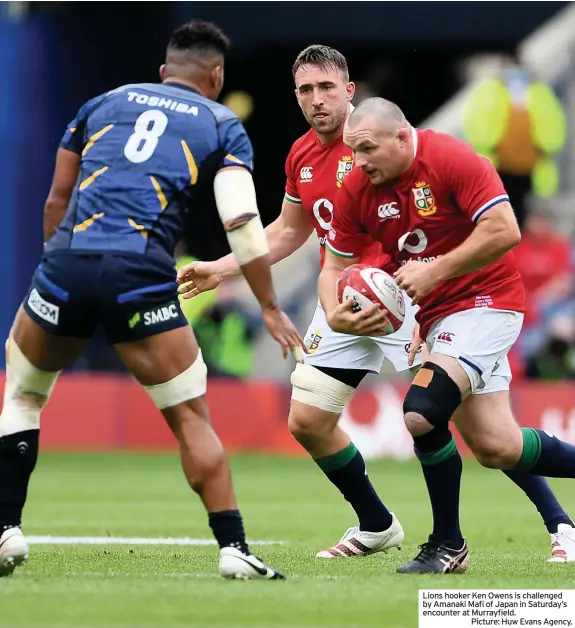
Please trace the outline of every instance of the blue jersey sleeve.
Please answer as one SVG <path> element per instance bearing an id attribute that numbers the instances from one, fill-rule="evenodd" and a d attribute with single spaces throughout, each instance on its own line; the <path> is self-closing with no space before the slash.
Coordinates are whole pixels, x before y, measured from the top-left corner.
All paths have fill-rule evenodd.
<path id="1" fill-rule="evenodd" d="M 232 118 L 222 123 L 220 127 L 220 135 L 224 152 L 224 157 L 219 167 L 222 168 L 233 166 L 243 166 L 251 172 L 253 169 L 253 150 L 252 145 L 242 124 L 238 118 Z"/>
<path id="2" fill-rule="evenodd" d="M 85 129 L 88 118 L 91 114 L 103 101 L 107 94 L 103 94 L 90 100 L 81 107 L 76 116 L 69 124 L 58 147 L 71 151 L 80 155 L 83 151 L 84 147 L 88 140 L 85 136 Z"/>

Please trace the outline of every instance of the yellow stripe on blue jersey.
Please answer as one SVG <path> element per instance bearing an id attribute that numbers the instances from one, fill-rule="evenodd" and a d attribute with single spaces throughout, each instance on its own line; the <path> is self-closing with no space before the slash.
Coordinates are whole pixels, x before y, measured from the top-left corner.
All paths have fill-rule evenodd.
<path id="1" fill-rule="evenodd" d="M 137 223 L 130 217 L 128 217 L 128 223 L 134 228 L 146 239 L 148 238 L 148 231 L 144 226 Z"/>
<path id="2" fill-rule="evenodd" d="M 107 170 L 108 170 L 108 166 L 106 166 L 96 171 L 91 175 L 83 181 L 80 183 L 79 190 L 81 191 L 87 188 L 93 181 Z"/>
<path id="3" fill-rule="evenodd" d="M 77 232 L 84 231 L 90 227 L 96 220 L 104 216 L 104 212 L 100 212 L 93 215 L 89 218 L 80 223 L 73 228 L 73 232 Z"/>
<path id="4" fill-rule="evenodd" d="M 160 204 L 162 211 L 168 206 L 168 202 L 164 193 L 159 183 L 154 176 L 150 176 L 150 179 L 156 191 Z"/>
<path id="5" fill-rule="evenodd" d="M 82 152 L 82 156 L 92 147 L 94 143 L 106 133 L 113 128 L 114 124 L 110 124 L 100 130 L 92 135 L 89 139 L 84 148 Z"/>
<path id="6" fill-rule="evenodd" d="M 227 160 L 237 163 L 241 165 L 245 165 L 243 161 L 234 156 L 230 154 L 227 154 L 225 158 Z"/>
<path id="7" fill-rule="evenodd" d="M 187 143 L 183 140 L 181 140 L 181 144 L 184 152 L 190 175 L 190 180 L 192 185 L 196 184 L 198 177 L 198 168 L 196 162 L 190 149 Z"/>

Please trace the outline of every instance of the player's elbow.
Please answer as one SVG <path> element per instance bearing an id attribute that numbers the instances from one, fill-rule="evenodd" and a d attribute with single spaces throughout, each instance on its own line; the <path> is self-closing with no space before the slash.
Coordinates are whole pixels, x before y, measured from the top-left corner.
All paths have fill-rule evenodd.
<path id="1" fill-rule="evenodd" d="M 226 229 L 226 233 L 229 245 L 239 265 L 243 266 L 269 253 L 269 248 L 264 229 L 258 213 L 250 218 L 231 228 L 229 224 Z"/>
<path id="2" fill-rule="evenodd" d="M 44 213 L 51 215 L 61 213 L 66 210 L 67 204 L 66 200 L 63 196 L 52 193 L 51 192 L 45 202 L 44 209 Z"/>
<path id="3" fill-rule="evenodd" d="M 508 252 L 517 246 L 521 240 L 521 232 L 515 220 L 512 223 L 503 225 L 498 231 L 497 241 L 501 250 L 504 252 Z"/>
<path id="4" fill-rule="evenodd" d="M 223 222 L 223 226 L 225 231 L 229 233 L 241 228 L 245 226 L 249 222 L 260 215 L 256 212 L 246 212 Z"/>
<path id="5" fill-rule="evenodd" d="M 503 255 L 518 245 L 521 240 L 521 233 L 514 215 L 508 213 L 495 215 L 486 218 L 480 225 L 483 223 L 484 233 L 484 237 L 490 244 L 493 253 Z"/>
<path id="6" fill-rule="evenodd" d="M 487 236 L 495 249 L 502 254 L 511 250 L 519 244 L 521 240 L 521 234 L 511 203 L 505 202 L 500 204 L 485 214 L 483 218 L 487 232 Z"/>

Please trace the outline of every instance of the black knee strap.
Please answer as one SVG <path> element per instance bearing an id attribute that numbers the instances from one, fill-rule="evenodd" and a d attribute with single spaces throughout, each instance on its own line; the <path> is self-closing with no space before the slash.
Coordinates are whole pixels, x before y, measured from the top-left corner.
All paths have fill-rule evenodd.
<path id="1" fill-rule="evenodd" d="M 443 428 L 447 427 L 454 412 L 461 403 L 461 393 L 457 385 L 449 376 L 443 368 L 431 362 L 426 362 L 421 368 L 409 389 L 403 404 L 404 415 L 410 412 L 420 414 L 433 426 Z"/>
<path id="2" fill-rule="evenodd" d="M 449 444 L 452 439 L 452 435 L 448 427 L 436 427 L 425 434 L 413 438 L 416 455 L 425 454 L 431 454 L 441 450 Z"/>

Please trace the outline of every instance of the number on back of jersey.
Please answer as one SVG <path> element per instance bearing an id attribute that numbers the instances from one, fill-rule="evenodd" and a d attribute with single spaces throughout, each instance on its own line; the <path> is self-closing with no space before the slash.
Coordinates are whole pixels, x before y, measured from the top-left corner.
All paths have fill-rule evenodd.
<path id="1" fill-rule="evenodd" d="M 156 109 L 151 109 L 142 113 L 137 119 L 134 126 L 134 131 L 128 140 L 124 148 L 124 154 L 127 159 L 134 163 L 142 163 L 148 160 L 153 154 L 158 144 L 160 136 L 164 133 L 168 124 L 168 117 L 163 111 Z"/>

